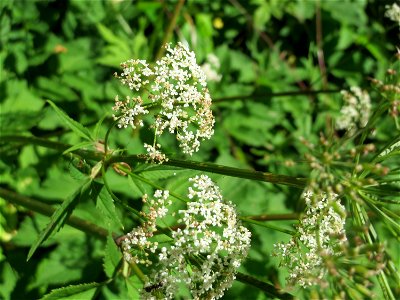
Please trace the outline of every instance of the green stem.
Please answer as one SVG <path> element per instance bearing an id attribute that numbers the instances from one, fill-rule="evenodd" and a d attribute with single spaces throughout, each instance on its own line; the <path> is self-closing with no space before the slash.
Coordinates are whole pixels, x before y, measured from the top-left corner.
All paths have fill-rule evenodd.
<path id="1" fill-rule="evenodd" d="M 258 221 L 254 218 L 260 218 L 260 216 L 241 217 L 239 218 L 244 222 L 250 223 L 271 229 L 286 233 L 287 234 L 293 235 L 295 232 L 285 229 L 281 228 L 281 227 L 263 223 Z M 120 170 L 141 181 L 159 190 L 163 190 L 164 188 L 155 184 L 151 181 L 138 175 L 133 173 L 127 169 L 122 166 L 117 166 Z M 299 218 L 297 214 L 289 214 L 287 215 L 278 215 L 270 216 L 269 220 L 281 220 L 289 218 L 291 219 L 295 218 L 295 219 Z M 170 195 L 184 202 L 188 202 L 189 200 L 177 194 L 170 192 Z M 267 216 L 262 216 L 262 220 L 267 220 Z M 106 174 L 103 174 L 103 178 L 104 176 Z M 161 232 L 164 232 L 165 228 L 164 230 Z"/>
<path id="2" fill-rule="evenodd" d="M 295 213 L 289 213 L 287 214 L 273 214 L 257 215 L 245 216 L 245 218 L 254 220 L 259 221 L 271 221 L 278 220 L 276 221 L 291 220 L 298 220 L 299 218 L 299 214 Z"/>
<path id="3" fill-rule="evenodd" d="M 0 196 L 13 204 L 21 206 L 36 212 L 48 216 L 52 216 L 55 210 L 52 206 L 25 196 L 20 195 L 12 191 L 6 189 L 0 188 Z M 77 229 L 85 232 L 90 233 L 102 239 L 106 239 L 108 235 L 108 231 L 107 230 L 92 223 L 74 216 L 70 216 L 65 223 Z"/>
<path id="4" fill-rule="evenodd" d="M 104 145 L 104 152 L 106 156 L 108 153 L 108 142 L 111 131 L 118 122 L 118 120 L 115 120 L 112 124 L 108 129 L 105 136 Z"/>
<path id="5" fill-rule="evenodd" d="M 177 19 L 185 1 L 186 0 L 179 0 L 175 7 L 174 11 L 166 31 L 162 42 L 162 46 L 157 53 L 156 58 L 156 60 L 159 60 L 162 56 L 163 55 L 165 50 L 164 45 L 168 43 L 170 40 L 177 21 Z"/>
<path id="6" fill-rule="evenodd" d="M 162 187 L 143 177 L 133 173 L 127 169 L 122 167 L 120 167 L 118 166 L 119 169 L 128 174 L 132 177 L 145 183 L 151 186 L 156 189 L 160 190 L 164 190 L 166 189 Z M 169 194 L 177 199 L 182 201 L 186 203 L 190 201 L 184 197 L 183 197 L 178 194 L 171 192 L 169 192 Z"/>
<path id="7" fill-rule="evenodd" d="M 129 264 L 133 271 L 138 277 L 140 281 L 144 284 L 148 282 L 148 278 L 147 277 L 138 266 L 136 263 L 131 263 Z"/>
<path id="8" fill-rule="evenodd" d="M 40 146 L 56 150 L 60 152 L 63 152 L 71 147 L 73 145 L 66 144 L 45 139 L 32 136 L 1 136 L 0 143 L 10 142 L 17 143 L 21 143 L 22 145 L 27 144 L 31 144 Z M 70 152 L 82 157 L 86 159 L 91 160 L 101 161 L 103 158 L 103 153 L 87 150 L 78 149 Z"/>
<path id="9" fill-rule="evenodd" d="M 103 163 L 101 170 L 102 172 L 102 177 L 104 185 L 106 188 L 108 192 L 113 199 L 115 201 L 126 209 L 131 212 L 135 215 L 141 220 L 145 221 L 145 220 L 141 214 L 140 213 L 140 212 L 133 208 L 127 205 L 120 200 L 112 191 L 108 183 L 106 176 L 106 171 Z"/>
<path id="10" fill-rule="evenodd" d="M 170 159 L 162 164 L 182 168 L 202 171 L 235 177 L 286 185 L 302 189 L 306 186 L 306 179 L 304 178 L 269 173 L 231 167 L 210 163 L 174 159 Z M 34 137 L 20 136 L 3 136 L 1 140 L 3 142 L 19 142 L 25 144 L 33 144 L 61 151 L 61 153 L 72 146 L 70 145 L 38 138 Z M 105 161 L 105 167 L 114 163 L 123 162 L 130 164 L 138 162 L 143 163 L 147 163 L 148 157 L 142 154 L 137 155 L 114 155 Z M 70 151 L 86 159 L 99 161 L 103 159 L 103 153 L 93 151 L 78 149 L 78 150 Z"/>
<path id="11" fill-rule="evenodd" d="M 278 226 L 273 225 L 264 223 L 259 221 L 257 221 L 247 217 L 240 217 L 238 218 L 244 222 L 260 226 L 278 231 L 284 233 L 291 235 L 294 235 L 295 233 L 294 231 L 282 228 Z"/>
<path id="12" fill-rule="evenodd" d="M 368 232 L 364 233 L 364 238 L 366 242 L 370 245 L 372 245 L 376 242 L 377 238 L 376 232 L 373 226 L 370 222 L 367 214 L 364 208 L 357 202 L 353 201 L 352 206 L 354 217 L 355 223 L 359 226 L 368 226 L 369 228 Z M 386 274 L 382 270 L 377 276 L 378 281 L 381 288 L 384 296 L 386 300 L 394 300 L 395 298 L 388 282 Z"/>
<path id="13" fill-rule="evenodd" d="M 164 165 L 168 165 L 187 169 L 198 170 L 207 172 L 248 179 L 273 183 L 286 185 L 303 189 L 306 185 L 306 179 L 304 178 L 282 175 L 275 174 L 264 172 L 237 168 L 220 165 L 211 163 L 191 161 L 187 160 L 170 159 L 162 164 Z M 106 164 L 110 164 L 118 162 L 124 162 L 130 164 L 138 161 L 143 162 L 147 162 L 147 156 L 143 155 L 118 155 L 110 158 Z"/>
<path id="14" fill-rule="evenodd" d="M 224 102 L 236 100 L 249 100 L 253 99 L 258 100 L 258 99 L 263 100 L 268 98 L 277 97 L 293 96 L 304 95 L 312 95 L 323 94 L 338 93 L 341 91 L 339 90 L 316 90 L 314 91 L 299 91 L 285 92 L 269 93 L 250 95 L 240 95 L 224 97 L 216 98 L 212 100 L 214 104 L 215 103 Z"/>
<path id="15" fill-rule="evenodd" d="M 261 290 L 265 293 L 270 297 L 274 299 L 277 298 L 286 300 L 293 299 L 295 298 L 291 295 L 283 292 L 275 287 L 273 284 L 262 281 L 252 276 L 238 272 L 236 275 L 236 279 L 241 282 L 247 284 L 251 285 Z"/>

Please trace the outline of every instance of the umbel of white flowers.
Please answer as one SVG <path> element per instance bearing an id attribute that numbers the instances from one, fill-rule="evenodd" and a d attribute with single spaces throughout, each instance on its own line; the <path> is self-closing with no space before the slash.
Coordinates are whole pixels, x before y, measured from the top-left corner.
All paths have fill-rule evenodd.
<path id="1" fill-rule="evenodd" d="M 341 246 L 345 244 L 347 240 L 344 227 L 346 215 L 345 208 L 341 205 L 337 195 L 333 193 L 325 193 L 315 194 L 309 190 L 302 195 L 307 206 L 305 215 L 300 221 L 297 228 L 297 234 L 293 236 L 288 243 L 281 243 L 275 244 L 275 251 L 274 255 L 279 257 L 281 261 L 281 265 L 287 268 L 290 274 L 287 280 L 289 284 L 297 284 L 303 287 L 314 285 L 325 285 L 325 277 L 327 273 L 327 269 L 325 265 L 325 258 L 332 256 L 336 256 L 341 255 Z"/>
<path id="2" fill-rule="evenodd" d="M 345 105 L 341 108 L 340 115 L 337 119 L 336 126 L 337 129 L 342 129 L 347 130 L 351 134 L 357 130 L 366 126 L 370 116 L 371 112 L 371 102 L 369 94 L 366 91 L 362 90 L 358 87 L 351 87 L 350 92 L 345 90 L 341 91 Z"/>
<path id="3" fill-rule="evenodd" d="M 171 48 L 170 44 L 165 45 L 166 55 L 152 65 L 148 64 L 145 60 L 132 59 L 122 63 L 123 72 L 119 75 L 115 73 L 116 77 L 120 79 L 121 83 L 129 87 L 135 96 L 121 100 L 116 95 L 113 118 L 118 121 L 118 128 L 144 126 L 141 116 L 148 114 L 151 106 L 155 113 L 153 125 L 156 137 L 161 135 L 166 131 L 175 135 L 180 147 L 184 153 L 191 155 L 199 150 L 200 140 L 210 139 L 213 134 L 214 119 L 211 109 L 211 98 L 207 88 L 206 77 L 200 66 L 196 62 L 195 54 L 179 42 L 175 47 Z M 161 162 L 167 158 L 160 151 L 160 146 L 155 141 L 153 145 L 144 145 L 152 161 Z"/>
<path id="4" fill-rule="evenodd" d="M 399 27 L 400 25 L 400 6 L 395 3 L 394 3 L 390 6 L 391 5 L 386 5 L 385 8 L 386 8 L 385 17 L 386 17 L 393 21 L 398 23 Z"/>
<path id="5" fill-rule="evenodd" d="M 237 270 L 247 255 L 250 245 L 251 233 L 240 224 L 234 206 L 231 202 L 224 201 L 217 185 L 206 175 L 202 175 L 189 179 L 193 184 L 189 187 L 188 196 L 193 202 L 186 203 L 186 208 L 177 212 L 180 217 L 178 221 L 182 226 L 170 235 L 171 241 L 162 245 L 156 242 L 154 234 L 157 230 L 157 224 L 163 224 L 164 218 L 175 213 L 169 211 L 170 201 L 168 191 L 157 190 L 150 201 L 146 194 L 143 200 L 148 206 L 148 212 L 143 215 L 148 221 L 132 231 L 123 243 L 124 256 L 127 261 L 132 262 L 150 267 L 154 266 L 149 277 L 150 281 L 142 291 L 142 299 L 154 299 L 155 294 L 162 295 L 162 299 L 173 299 L 180 289 L 187 289 L 195 299 L 219 299 L 232 284 Z"/>

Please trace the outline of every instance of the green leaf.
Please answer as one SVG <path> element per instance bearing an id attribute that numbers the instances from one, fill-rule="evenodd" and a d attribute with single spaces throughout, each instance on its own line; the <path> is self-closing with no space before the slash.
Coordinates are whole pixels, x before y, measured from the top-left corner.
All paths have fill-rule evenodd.
<path id="1" fill-rule="evenodd" d="M 73 210 L 78 203 L 80 199 L 85 197 L 89 194 L 92 181 L 88 180 L 79 188 L 77 192 L 63 202 L 62 204 L 53 214 L 50 222 L 47 226 L 41 233 L 36 241 L 31 247 L 27 257 L 27 261 L 29 260 L 40 245 L 50 237 L 53 232 L 57 232 L 64 224 L 67 219 L 71 214 Z"/>
<path id="2" fill-rule="evenodd" d="M 71 88 L 63 83 L 57 78 L 51 77 L 50 78 L 44 77 L 39 77 L 37 80 L 38 87 L 37 91 L 38 95 L 44 98 L 50 98 L 56 101 L 78 101 L 79 97 L 75 91 Z"/>
<path id="3" fill-rule="evenodd" d="M 250 106 L 248 106 L 248 112 L 233 112 L 224 118 L 223 122 L 224 126 L 230 134 L 238 140 L 252 146 L 266 146 L 272 138 L 271 131 L 273 127 L 279 124 L 283 118 L 281 113 L 269 109 L 264 104 L 254 103 Z"/>
<path id="4" fill-rule="evenodd" d="M 36 112 L 22 111 L 18 112 L 14 112 L 0 113 L 0 126 L 2 134 L 7 134 L 26 131 L 33 127 L 37 125 L 39 121 L 43 118 L 43 111 Z"/>
<path id="5" fill-rule="evenodd" d="M 64 112 L 55 105 L 52 101 L 48 100 L 46 101 L 51 105 L 58 115 L 71 130 L 72 130 L 78 135 L 88 140 L 93 141 L 94 141 L 89 130 L 82 125 L 71 118 Z"/>
<path id="6" fill-rule="evenodd" d="M 97 122 L 93 131 L 93 137 L 97 140 L 99 139 L 99 135 L 101 127 L 101 126 L 104 121 L 108 116 L 108 114 L 104 114 L 102 118 Z"/>
<path id="7" fill-rule="evenodd" d="M 387 157 L 392 155 L 394 151 L 400 149 L 400 135 L 398 135 L 389 141 L 376 155 L 373 161 L 376 162 L 385 160 Z"/>
<path id="8" fill-rule="evenodd" d="M 45 300 L 66 299 L 77 299 L 81 300 L 88 299 L 92 299 L 98 287 L 105 284 L 93 282 L 95 283 L 75 285 L 68 286 L 63 288 L 53 290 L 48 294 L 44 296 L 41 300 Z"/>
<path id="9" fill-rule="evenodd" d="M 341 1 L 340 3 L 335 1 L 321 1 L 321 7 L 324 11 L 329 12 L 333 19 L 337 20 L 340 24 L 350 25 L 361 26 L 365 24 L 368 20 L 367 16 L 365 12 L 365 7 L 368 1 Z"/>
<path id="10" fill-rule="evenodd" d="M 53 245 L 50 251 L 45 251 L 49 254 L 44 257 L 42 256 L 40 260 L 33 259 L 37 264 L 33 276 L 34 280 L 30 281 L 28 288 L 30 290 L 38 288 L 49 291 L 56 287 L 66 286 L 68 284 L 90 281 L 90 277 L 83 275 L 85 269 L 90 266 L 92 267 L 92 272 L 101 272 L 100 268 L 93 265 L 92 262 L 93 244 L 88 242 L 84 232 L 68 226 L 51 238 L 45 243 L 46 247 Z M 46 224 L 47 218 L 42 219 L 39 224 Z M 47 290 L 48 286 L 52 288 Z"/>
<path id="11" fill-rule="evenodd" d="M 151 189 L 145 187 L 142 182 L 131 176 L 129 176 L 129 186 L 131 190 L 132 196 L 136 198 L 140 198 L 145 194 L 150 192 L 151 194 Z"/>
<path id="12" fill-rule="evenodd" d="M 75 145 L 74 145 L 71 147 L 65 150 L 62 154 L 64 155 L 73 151 L 76 150 L 83 148 L 87 146 L 89 146 L 93 145 L 93 142 L 91 141 L 87 142 L 87 141 L 79 143 Z"/>
<path id="13" fill-rule="evenodd" d="M 23 49 L 19 49 L 19 50 L 14 52 L 14 56 L 16 61 L 16 69 L 18 74 L 23 74 L 23 72 L 27 69 L 28 65 L 28 61 L 26 55 L 23 51 L 20 51 Z"/>
<path id="14" fill-rule="evenodd" d="M 128 292 L 131 299 L 138 299 L 140 298 L 140 294 L 139 291 L 143 286 L 143 284 L 138 277 L 135 276 L 135 277 L 126 278 L 125 280 Z"/>
<path id="15" fill-rule="evenodd" d="M 115 242 L 111 236 L 108 236 L 107 241 L 105 252 L 104 261 L 104 265 L 103 263 L 105 273 L 109 278 L 113 278 L 116 269 L 119 265 L 122 258 L 122 255 Z"/>
<path id="16" fill-rule="evenodd" d="M 117 213 L 115 208 L 114 201 L 106 189 L 101 188 L 101 190 L 97 199 L 96 206 L 108 219 L 118 226 L 123 229 L 124 227 Z"/>
<path id="17" fill-rule="evenodd" d="M 115 67 L 119 65 L 123 61 L 127 59 L 132 56 L 132 52 L 126 40 L 119 37 L 115 35 L 113 31 L 109 29 L 105 26 L 100 23 L 96 25 L 102 38 L 110 44 L 104 47 L 104 54 L 96 60 L 98 63 L 106 65 Z"/>
<path id="18" fill-rule="evenodd" d="M 15 80 L 11 79 L 6 81 L 5 88 L 8 92 L 4 94 L 2 93 L 0 105 L 0 112 L 3 114 L 14 113 L 41 112 L 44 103 L 42 99 L 33 91 L 28 87 L 27 81 L 23 80 Z M 19 121 L 22 119 L 22 116 L 16 119 Z"/>
<path id="19" fill-rule="evenodd" d="M 0 273 L 3 279 L 0 283 L 0 298 L 5 300 L 12 299 L 12 292 L 14 289 L 16 285 L 17 281 L 17 275 L 10 265 L 7 261 L 0 263 L 1 269 Z"/>
<path id="20" fill-rule="evenodd" d="M 254 27 L 256 30 L 261 31 L 265 30 L 265 25 L 267 24 L 271 17 L 271 8 L 269 3 L 268 2 L 264 2 L 258 7 L 254 13 Z"/>
<path id="21" fill-rule="evenodd" d="M 175 176 L 177 171 L 181 171 L 181 169 L 175 167 L 163 166 L 162 167 L 158 166 L 152 166 L 139 173 L 147 179 L 154 181 L 170 178 L 170 177 Z"/>
<path id="22" fill-rule="evenodd" d="M 114 34 L 112 30 L 111 30 L 102 24 L 100 23 L 98 24 L 97 25 L 97 30 L 98 28 L 100 34 L 103 38 L 106 41 L 111 44 L 113 44 L 121 47 L 125 50 L 129 52 L 129 48 L 123 39 L 122 39 Z"/>

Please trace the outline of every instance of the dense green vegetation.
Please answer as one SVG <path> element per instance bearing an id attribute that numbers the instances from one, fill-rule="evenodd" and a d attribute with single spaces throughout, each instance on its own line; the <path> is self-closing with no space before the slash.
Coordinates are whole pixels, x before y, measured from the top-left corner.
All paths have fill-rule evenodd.
<path id="1" fill-rule="evenodd" d="M 399 276 L 396 267 L 400 265 L 399 236 L 400 173 L 399 124 L 399 25 L 385 16 L 386 6 L 394 1 L 373 0 L 291 1 L 276 0 L 110 1 L 68 0 L 64 1 L 2 0 L 0 4 L 0 241 L 0 299 L 39 299 L 56 289 L 51 299 L 136 299 L 143 286 L 140 275 L 148 269 L 137 270 L 123 261 L 117 239 L 139 225 L 140 221 L 134 212 L 143 210 L 142 196 L 162 187 L 181 197 L 186 197 L 190 178 L 206 173 L 219 187 L 224 199 L 235 204 L 243 225 L 252 232 L 250 249 L 231 288 L 224 293 L 224 299 L 289 299 L 294 296 L 303 299 L 395 299 L 400 297 Z M 125 97 L 133 93 L 112 74 L 121 72 L 120 63 L 132 59 L 143 59 L 153 63 L 165 54 L 164 44 L 184 43 L 195 54 L 198 65 L 207 65 L 215 71 L 216 81 L 208 76 L 208 89 L 213 103 L 211 107 L 215 118 L 214 135 L 201 143 L 200 150 L 191 156 L 182 154 L 174 137 L 164 135 L 158 140 L 169 160 L 163 164 L 146 163 L 144 143 L 152 143 L 154 138 L 151 128 L 121 129 L 116 127 L 112 116 L 115 96 Z M 361 253 L 344 252 L 342 259 L 328 261 L 334 265 L 327 276 L 328 285 L 304 288 L 285 282 L 291 272 L 275 253 L 274 243 L 287 242 L 307 208 L 303 195 L 306 186 L 325 193 L 336 192 L 347 212 L 346 233 L 350 246 Z M 356 85 L 370 94 L 371 112 L 367 125 L 347 131 L 335 126 L 345 102 L 340 90 L 347 90 Z M 163 285 L 151 287 L 160 298 Z M 166 227 L 179 225 L 176 220 L 168 219 Z M 189 294 L 184 290 L 179 296 L 185 300 Z M 104 150 L 104 141 L 113 154 Z"/>

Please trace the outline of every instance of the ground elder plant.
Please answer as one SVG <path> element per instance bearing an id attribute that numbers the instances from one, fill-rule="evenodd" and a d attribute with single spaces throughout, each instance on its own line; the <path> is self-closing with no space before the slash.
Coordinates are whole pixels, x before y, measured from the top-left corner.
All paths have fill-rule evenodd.
<path id="1" fill-rule="evenodd" d="M 289 273 L 287 280 L 288 286 L 301 286 L 310 297 L 316 294 L 323 298 L 360 299 L 367 297 L 374 297 L 373 285 L 380 285 L 386 298 L 395 299 L 398 292 L 390 287 L 390 280 L 399 281 L 398 271 L 386 249 L 391 247 L 385 239 L 378 236 L 376 227 L 379 222 L 384 222 L 393 237 L 398 237 L 399 232 L 397 204 L 400 199 L 399 186 L 399 153 L 396 153 L 400 138 L 398 133 L 390 143 L 378 150 L 373 143 L 365 143 L 366 139 L 373 139 L 379 117 L 384 116 L 392 116 L 397 127 L 397 115 L 393 113 L 393 102 L 397 102 L 398 94 L 398 74 L 391 69 L 387 73 L 387 84 L 373 79 L 381 100 L 372 112 L 369 95 L 358 88 L 351 88 L 351 92 L 343 91 L 344 105 L 336 121 L 336 128 L 347 130 L 343 138 L 337 136 L 338 132 L 331 132 L 330 139 L 322 134 L 318 145 L 302 140 L 309 150 L 306 158 L 312 171 L 309 183 L 301 198 L 305 205 L 305 210 L 296 227 L 296 232 L 288 242 L 275 244 L 274 255 L 280 258 L 280 265 L 288 269 Z"/>
<path id="2" fill-rule="evenodd" d="M 109 96 L 105 116 L 93 123 L 78 122 L 73 110 L 58 99 L 47 99 L 44 128 L 54 119 L 61 121 L 53 131 L 42 133 L 39 125 L 34 124 L 27 131 L 2 134 L 0 152 L 6 157 L 0 167 L 14 166 L 11 160 L 17 157 L 26 168 L 20 172 L 15 170 L 1 182 L 0 197 L 6 200 L 7 213 L 18 211 L 23 222 L 15 231 L 0 237 L 10 239 L 0 254 L 0 264 L 19 245 L 18 261 L 28 259 L 29 268 L 38 269 L 38 279 L 29 284 L 29 288 L 40 290 L 40 294 L 26 294 L 26 299 L 199 299 L 399 299 L 400 175 L 400 87 L 399 82 L 400 50 L 393 55 L 390 68 L 379 78 L 365 77 L 363 81 L 343 78 L 334 84 L 328 82 L 333 73 L 320 80 L 336 89 L 309 90 L 310 81 L 295 80 L 284 86 L 278 69 L 288 67 L 290 75 L 299 65 L 294 54 L 273 52 L 284 44 L 274 43 L 263 31 L 265 26 L 251 27 L 266 11 L 258 11 L 254 20 L 247 15 L 239 21 L 257 31 L 276 56 L 276 65 L 270 65 L 258 49 L 260 40 L 246 40 L 246 51 L 271 68 L 266 73 L 243 58 L 244 54 L 225 46 L 210 54 L 212 42 L 196 44 L 198 34 L 189 27 L 178 28 L 174 22 L 183 2 L 178 1 L 162 45 L 153 59 L 152 54 L 125 56 L 118 70 L 114 58 L 107 66 L 107 73 L 113 83 L 105 88 Z M 19 289 L 11 260 L 1 271 L 6 283 L 0 282 L 0 299 L 4 290 Z M 116 43 L 114 50 L 124 47 L 103 24 L 97 27 L 108 43 Z M 398 5 L 386 6 L 381 19 L 398 22 Z M 293 73 L 300 76 L 309 72 L 325 75 L 323 56 L 318 55 L 318 68 Z M 219 17 L 209 23 L 228 36 L 232 35 Z M 197 24 L 209 20 L 206 13 L 193 19 L 185 10 L 185 18 Z M 78 86 L 80 81 L 67 74 L 71 66 L 62 62 L 66 79 Z M 129 34 L 129 26 L 120 10 L 117 17 L 121 26 Z M 52 199 L 40 191 L 53 188 L 61 198 Z M 248 90 L 252 79 L 256 88 L 245 95 L 235 96 L 236 91 Z M 26 189 L 34 176 L 42 178 L 34 189 Z M 68 51 L 58 44 L 53 53 L 67 55 Z M 290 87 L 290 91 L 274 93 L 276 85 Z M 229 1 L 240 12 L 245 12 L 246 5 Z M 174 29 L 182 42 L 169 43 Z M 11 174 L 25 179 L 13 185 Z M 143 3 L 149 16 L 155 6 Z M 367 50 L 382 59 L 370 43 Z M 32 278 L 20 272 L 23 282 L 30 282 Z M 32 75 L 39 57 L 29 65 Z M 46 94 L 45 82 L 42 77 L 38 82 Z M 91 94 L 81 93 L 86 105 Z M 43 166 L 43 172 L 36 172 L 35 165 Z M 102 56 L 98 61 L 103 63 L 111 56 Z M 34 154 L 36 159 L 27 162 L 26 157 Z M 74 26 L 70 24 L 62 27 L 65 32 Z M 74 192 L 65 196 L 70 184 Z M 232 42 L 240 44 L 241 34 Z M 57 185 L 56 177 L 62 178 L 62 185 Z M 275 102 L 274 97 L 288 97 Z M 134 38 L 140 50 L 140 39 Z M 185 40 L 189 32 L 193 40 Z M 158 30 L 148 27 L 145 32 Z M 11 293 L 4 299 L 13 299 Z"/>

